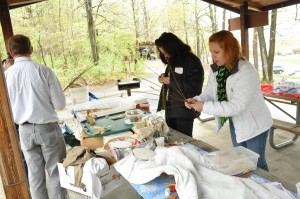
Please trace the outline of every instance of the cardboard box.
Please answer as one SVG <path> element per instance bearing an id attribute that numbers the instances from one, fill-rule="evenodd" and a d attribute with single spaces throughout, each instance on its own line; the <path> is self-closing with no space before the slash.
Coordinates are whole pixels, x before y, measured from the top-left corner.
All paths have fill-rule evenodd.
<path id="1" fill-rule="evenodd" d="M 61 187 L 80 193 L 90 197 L 92 196 L 92 191 L 90 187 L 80 188 L 75 186 L 74 167 L 75 166 L 69 166 L 66 168 L 63 167 L 62 161 L 58 163 L 59 174 L 60 176 L 60 181 Z M 102 171 L 99 175 L 100 180 L 102 184 L 102 192 L 101 197 L 105 196 L 113 190 L 117 188 L 121 183 L 122 177 L 116 170 L 113 165 L 114 164 L 111 164 L 101 170 Z M 108 161 L 112 162 L 111 160 Z"/>
<path id="2" fill-rule="evenodd" d="M 80 144 L 81 146 L 85 146 L 91 149 L 94 149 L 99 148 L 103 146 L 103 136 L 95 137 L 89 137 L 86 133 L 82 132 L 82 139 L 80 140 Z"/>

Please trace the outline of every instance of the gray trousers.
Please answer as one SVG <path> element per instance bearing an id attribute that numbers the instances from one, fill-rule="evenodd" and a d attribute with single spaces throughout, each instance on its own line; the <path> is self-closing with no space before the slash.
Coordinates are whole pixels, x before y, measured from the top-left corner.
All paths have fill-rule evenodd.
<path id="1" fill-rule="evenodd" d="M 58 124 L 56 123 L 51 123 L 47 124 L 23 124 L 19 126 L 19 132 L 21 148 L 28 166 L 28 177 L 31 195 L 32 199 L 49 199 L 46 184 L 46 180 L 45 169 L 49 177 L 51 191 L 49 195 L 54 199 L 64 199 L 66 194 L 64 189 L 60 187 L 59 173 L 57 165 L 58 162 L 66 157 L 66 148 L 62 132 Z"/>

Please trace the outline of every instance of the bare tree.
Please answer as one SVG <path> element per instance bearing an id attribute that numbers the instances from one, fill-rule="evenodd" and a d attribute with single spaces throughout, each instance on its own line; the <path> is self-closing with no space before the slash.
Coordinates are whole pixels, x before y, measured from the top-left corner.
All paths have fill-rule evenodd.
<path id="1" fill-rule="evenodd" d="M 138 2 L 137 4 L 136 0 L 131 0 L 132 15 L 133 19 L 134 27 L 135 30 L 133 31 L 135 31 L 136 43 L 138 46 L 139 37 L 140 39 L 139 27 L 138 12 Z"/>
<path id="2" fill-rule="evenodd" d="M 209 17 L 211 21 L 212 29 L 213 34 L 215 32 L 217 32 L 218 28 L 217 28 L 218 26 L 216 18 L 216 6 L 215 6 L 211 4 L 209 4 Z"/>
<path id="3" fill-rule="evenodd" d="M 96 38 L 96 33 L 93 16 L 92 11 L 92 1 L 90 0 L 85 0 L 85 6 L 87 15 L 88 29 L 90 42 L 92 53 L 94 63 L 98 63 L 99 60 L 98 45 Z"/>
<path id="4" fill-rule="evenodd" d="M 277 13 L 277 9 L 273 9 L 275 10 L 272 10 L 271 22 L 270 31 L 270 38 L 269 42 L 270 46 L 269 48 L 268 65 L 268 75 L 269 73 L 268 79 L 269 81 L 273 81 L 273 67 L 275 51 L 276 33 L 276 29 Z"/>
<path id="5" fill-rule="evenodd" d="M 226 20 L 226 9 L 223 9 L 223 15 L 222 26 L 222 30 L 225 30 L 226 26 L 225 28 Z"/>
<path id="6" fill-rule="evenodd" d="M 268 73 L 267 52 L 265 39 L 264 34 L 264 27 L 259 27 L 257 28 L 259 41 L 261 59 L 263 72 L 263 76 L 262 80 L 265 81 L 266 81 L 268 76 L 269 76 Z"/>
<path id="7" fill-rule="evenodd" d="M 145 34 L 144 32 L 144 37 L 146 41 L 149 41 L 149 17 L 146 4 L 146 0 L 142 0 L 142 6 L 143 14 L 144 24 L 144 28 Z"/>
<path id="8" fill-rule="evenodd" d="M 196 41 L 196 55 L 199 56 L 200 56 L 200 25 L 199 27 L 200 19 L 200 13 L 199 15 L 200 10 L 198 4 L 198 0 L 195 0 L 194 10 L 195 24 Z"/>
<path id="9" fill-rule="evenodd" d="M 188 8 L 187 10 L 188 1 L 184 1 L 183 4 L 183 11 L 184 9 L 183 16 L 183 25 L 184 29 L 185 41 L 186 44 L 189 44 L 188 33 L 187 18 Z"/>
<path id="10" fill-rule="evenodd" d="M 260 47 L 261 59 L 263 71 L 263 81 L 267 81 L 272 82 L 273 80 L 273 64 L 275 52 L 275 42 L 276 28 L 277 14 L 277 10 L 272 10 L 271 23 L 270 31 L 269 50 L 269 55 L 267 52 L 266 44 L 264 34 L 264 27 L 259 27 L 257 28 L 259 41 Z"/>
<path id="11" fill-rule="evenodd" d="M 131 3 L 132 13 L 135 32 L 136 45 L 138 46 L 138 44 L 140 37 L 139 27 L 138 12 L 138 2 L 137 4 L 136 0 L 131 0 Z M 136 59 L 135 57 L 134 66 L 134 72 L 136 69 Z M 130 61 L 129 64 L 130 66 Z"/>
<path id="12" fill-rule="evenodd" d="M 253 63 L 256 69 L 258 69 L 258 35 L 257 28 L 254 28 L 253 39 L 253 53 L 254 63 Z"/>

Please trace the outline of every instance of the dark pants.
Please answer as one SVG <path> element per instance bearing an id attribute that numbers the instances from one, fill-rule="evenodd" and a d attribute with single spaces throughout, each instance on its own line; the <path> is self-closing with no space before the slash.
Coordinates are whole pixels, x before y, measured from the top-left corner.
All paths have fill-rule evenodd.
<path id="1" fill-rule="evenodd" d="M 190 119 L 174 118 L 168 118 L 166 115 L 166 122 L 169 127 L 174 129 L 188 136 L 192 137 L 193 127 L 194 119 Z"/>

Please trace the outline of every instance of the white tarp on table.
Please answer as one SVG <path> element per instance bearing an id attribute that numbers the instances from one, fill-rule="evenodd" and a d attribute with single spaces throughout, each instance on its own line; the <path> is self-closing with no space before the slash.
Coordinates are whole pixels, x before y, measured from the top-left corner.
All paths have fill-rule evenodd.
<path id="1" fill-rule="evenodd" d="M 115 165 L 116 170 L 127 180 L 132 183 L 139 184 L 143 184 L 148 182 L 159 176 L 163 173 L 174 176 L 176 183 L 176 188 L 178 195 L 181 199 L 228 199 L 280 199 L 262 185 L 257 183 L 250 179 L 242 178 L 226 175 L 216 171 L 206 168 L 202 155 L 197 151 L 191 148 L 183 147 L 179 147 L 166 148 L 159 148 L 155 149 L 156 155 L 147 161 L 137 159 L 134 155 L 130 155 L 117 162 Z"/>

